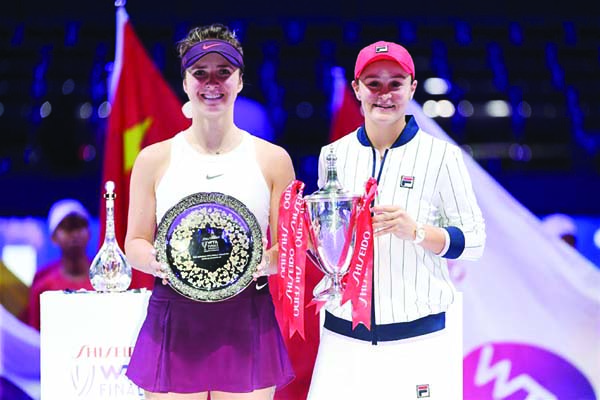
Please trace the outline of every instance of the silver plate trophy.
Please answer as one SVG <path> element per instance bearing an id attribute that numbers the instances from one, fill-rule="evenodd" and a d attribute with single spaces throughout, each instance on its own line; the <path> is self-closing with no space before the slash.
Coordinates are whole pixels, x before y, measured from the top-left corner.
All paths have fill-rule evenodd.
<path id="1" fill-rule="evenodd" d="M 206 302 L 217 302 L 233 297 L 243 290 L 252 282 L 254 273 L 262 257 L 263 250 L 261 229 L 255 217 L 242 202 L 231 196 L 220 193 L 202 193 L 187 196 L 166 212 L 158 227 L 155 243 L 158 261 L 168 265 L 166 280 L 173 289 L 184 296 L 194 300 Z"/>
<path id="2" fill-rule="evenodd" d="M 326 157 L 327 165 L 327 179 L 325 185 L 319 190 L 308 196 L 304 196 L 309 236 L 313 245 L 313 250 L 309 249 L 307 253 L 320 270 L 327 276 L 328 280 L 326 286 L 318 285 L 313 294 L 316 300 L 331 301 L 340 297 L 343 290 L 341 282 L 342 278 L 348 271 L 355 243 L 355 233 L 356 211 L 359 200 L 361 196 L 350 193 L 343 188 L 337 177 L 336 163 L 337 159 L 332 150 Z"/>

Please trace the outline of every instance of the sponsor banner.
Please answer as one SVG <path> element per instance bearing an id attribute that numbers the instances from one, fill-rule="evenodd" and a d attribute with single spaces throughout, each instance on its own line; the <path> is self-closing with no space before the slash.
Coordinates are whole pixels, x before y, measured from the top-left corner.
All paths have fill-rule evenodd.
<path id="1" fill-rule="evenodd" d="M 150 291 L 115 293 L 84 292 L 66 293 L 62 291 L 50 291 L 41 294 L 41 308 L 42 328 L 40 336 L 41 350 L 41 399 L 85 399 L 89 400 L 112 399 L 128 400 L 143 399 L 143 391 L 129 380 L 125 375 L 137 336 L 145 317 Z"/>

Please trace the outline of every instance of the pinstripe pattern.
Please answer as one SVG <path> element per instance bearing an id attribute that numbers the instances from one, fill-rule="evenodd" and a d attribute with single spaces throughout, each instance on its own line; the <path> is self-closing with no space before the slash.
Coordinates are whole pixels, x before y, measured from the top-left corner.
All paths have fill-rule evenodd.
<path id="1" fill-rule="evenodd" d="M 473 192 L 470 179 L 463 161 L 460 149 L 454 145 L 438 139 L 418 130 L 413 138 L 406 143 L 389 149 L 384 161 L 375 202 L 382 205 L 395 204 L 402 206 L 418 222 L 442 227 L 455 226 L 463 232 L 465 239 L 465 247 L 458 259 L 478 259 L 482 253 L 485 241 L 484 222 Z M 449 276 L 446 259 L 426 250 L 422 247 L 389 234 L 376 238 L 374 252 L 374 282 L 375 316 L 377 325 L 410 321 L 446 310 L 453 301 L 455 290 Z M 319 188 L 323 185 L 326 174 L 325 156 L 333 146 L 338 159 L 338 176 L 344 188 L 362 195 L 367 180 L 374 171 L 377 178 L 382 167 L 380 157 L 374 157 L 372 148 L 359 141 L 358 134 L 356 130 L 322 149 L 319 161 Z M 345 307 L 328 307 L 328 311 L 341 318 L 351 321 L 351 311 L 348 303 Z M 414 188 L 403 188 L 400 183 L 403 176 L 414 177 Z"/>

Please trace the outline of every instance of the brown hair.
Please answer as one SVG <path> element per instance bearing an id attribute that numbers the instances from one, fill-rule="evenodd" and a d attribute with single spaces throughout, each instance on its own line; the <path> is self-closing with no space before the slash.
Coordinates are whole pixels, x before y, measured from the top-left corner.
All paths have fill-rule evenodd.
<path id="1" fill-rule="evenodd" d="M 194 45 L 205 40 L 212 39 L 216 39 L 226 41 L 236 48 L 243 57 L 243 49 L 234 31 L 233 31 L 223 24 L 215 23 L 214 24 L 197 27 L 190 30 L 185 38 L 177 42 L 177 50 L 180 58 Z"/>

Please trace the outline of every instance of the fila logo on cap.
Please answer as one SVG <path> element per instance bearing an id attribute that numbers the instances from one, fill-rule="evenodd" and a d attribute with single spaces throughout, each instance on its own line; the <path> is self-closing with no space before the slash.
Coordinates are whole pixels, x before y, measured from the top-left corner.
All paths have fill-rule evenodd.
<path id="1" fill-rule="evenodd" d="M 382 46 L 376 46 L 375 49 L 375 53 L 387 53 L 388 51 L 388 46 L 386 45 Z"/>

